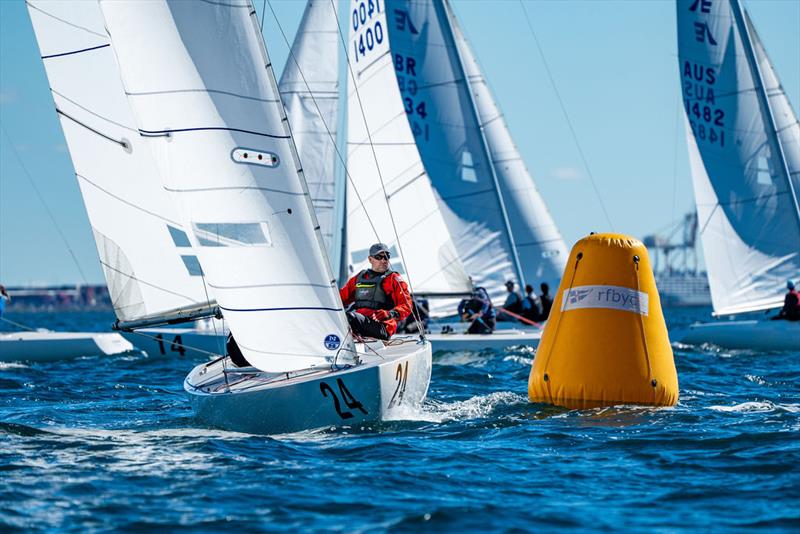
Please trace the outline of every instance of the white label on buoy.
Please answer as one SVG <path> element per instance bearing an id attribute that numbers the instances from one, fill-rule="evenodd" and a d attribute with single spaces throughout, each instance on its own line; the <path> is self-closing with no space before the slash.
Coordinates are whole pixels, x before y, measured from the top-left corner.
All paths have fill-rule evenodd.
<path id="1" fill-rule="evenodd" d="M 620 286 L 598 285 L 588 285 L 572 287 L 563 293 L 562 304 L 562 311 L 591 308 L 602 308 L 626 311 L 648 316 L 649 298 L 647 293 Z"/>

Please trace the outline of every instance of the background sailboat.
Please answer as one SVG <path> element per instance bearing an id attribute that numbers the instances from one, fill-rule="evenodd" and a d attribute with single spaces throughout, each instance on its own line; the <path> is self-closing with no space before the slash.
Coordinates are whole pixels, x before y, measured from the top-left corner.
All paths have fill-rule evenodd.
<path id="1" fill-rule="evenodd" d="M 686 116 L 688 146 L 701 236 L 715 314 L 725 315 L 773 309 L 782 306 L 786 280 L 800 278 L 800 208 L 797 203 L 800 186 L 800 125 L 756 32 L 739 0 L 681 1 L 677 1 L 679 60 Z M 759 348 L 800 348 L 800 326 L 787 323 L 746 321 L 694 326 L 683 340 L 687 342 L 710 342 L 724 346 Z"/>
<path id="2" fill-rule="evenodd" d="M 142 147 L 119 78 L 100 10 L 95 2 L 28 1 L 28 9 L 47 74 L 55 106 L 64 134 L 93 232 L 99 256 L 117 318 L 123 322 L 133 322 L 158 316 L 173 318 L 190 317 L 213 308 L 214 303 L 202 281 L 202 272 L 187 235 L 157 177 L 151 156 Z M 51 358 L 63 353 L 48 341 L 46 346 Z"/>
<path id="3" fill-rule="evenodd" d="M 472 277 L 474 284 L 485 286 L 496 300 L 504 296 L 503 284 L 508 279 L 558 282 L 566 257 L 566 247 L 522 163 L 473 57 L 445 2 L 391 2 L 361 11 L 361 2 L 351 2 L 352 15 L 350 60 L 354 72 L 352 82 L 359 91 L 349 90 L 348 161 L 352 175 L 366 183 L 357 186 L 358 191 L 376 183 L 375 176 L 384 174 L 389 202 L 398 202 L 396 194 L 408 187 L 431 186 L 463 271 Z M 365 241 L 363 221 L 348 226 L 349 242 Z M 365 136 L 360 125 L 367 116 L 376 156 L 363 149 Z M 356 246 L 349 253 L 355 271 L 365 259 Z M 359 215 L 359 207 L 349 202 L 348 221 Z M 409 239 L 404 248 L 420 247 L 425 242 Z M 410 203 L 401 210 L 415 212 L 421 208 Z M 448 260 L 439 270 L 444 271 L 456 262 Z M 371 101 L 374 97 L 378 103 L 389 102 L 390 110 Z M 380 174 L 372 159 L 381 162 Z M 400 163 L 393 166 L 392 154 Z M 391 51 L 385 59 L 378 55 Z"/>

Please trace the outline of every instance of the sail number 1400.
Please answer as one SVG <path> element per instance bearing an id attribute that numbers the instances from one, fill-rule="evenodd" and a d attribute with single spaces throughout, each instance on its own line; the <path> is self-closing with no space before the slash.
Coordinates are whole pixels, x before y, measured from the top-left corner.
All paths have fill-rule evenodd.
<path id="1" fill-rule="evenodd" d="M 381 12 L 380 0 L 367 0 L 359 3 L 352 13 L 352 22 L 354 33 L 360 29 L 366 27 L 366 30 L 360 32 L 357 38 L 353 39 L 354 54 L 356 62 L 367 55 L 376 45 L 380 45 L 384 39 L 384 29 L 380 20 L 371 20 Z"/>

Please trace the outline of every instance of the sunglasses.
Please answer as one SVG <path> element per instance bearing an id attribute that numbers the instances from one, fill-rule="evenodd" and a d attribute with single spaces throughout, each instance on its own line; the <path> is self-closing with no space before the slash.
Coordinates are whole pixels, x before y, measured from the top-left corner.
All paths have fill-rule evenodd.
<path id="1" fill-rule="evenodd" d="M 372 257 L 376 259 L 376 260 L 383 261 L 387 261 L 390 259 L 390 255 L 388 254 L 379 254 Z"/>

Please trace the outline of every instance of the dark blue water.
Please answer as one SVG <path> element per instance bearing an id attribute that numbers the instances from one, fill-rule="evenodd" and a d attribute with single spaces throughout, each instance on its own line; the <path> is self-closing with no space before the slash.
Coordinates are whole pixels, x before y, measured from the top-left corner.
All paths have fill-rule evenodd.
<path id="1" fill-rule="evenodd" d="M 303 433 L 273 438 L 209 430 L 195 423 L 182 389 L 182 379 L 196 361 L 130 356 L 30 365 L 0 363 L 0 531 L 11 531 L 276 530 L 414 531 L 419 530 L 646 530 L 662 531 L 739 530 L 758 526 L 773 531 L 800 530 L 800 354 L 677 348 L 675 353 L 680 383 L 680 404 L 673 408 L 620 407 L 578 411 L 529 404 L 525 395 L 532 351 L 437 354 L 428 402 L 409 419 L 368 427 Z M 61 329 L 105 328 L 113 319 L 109 314 L 9 314 L 13 320 Z M 705 317 L 709 310 L 670 310 L 668 316 L 671 328 Z"/>

